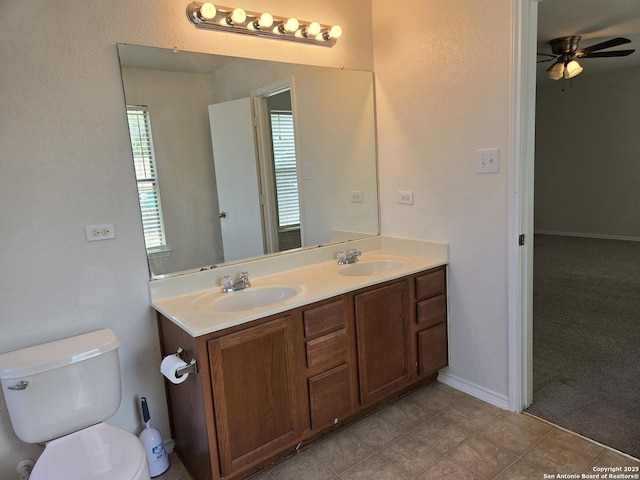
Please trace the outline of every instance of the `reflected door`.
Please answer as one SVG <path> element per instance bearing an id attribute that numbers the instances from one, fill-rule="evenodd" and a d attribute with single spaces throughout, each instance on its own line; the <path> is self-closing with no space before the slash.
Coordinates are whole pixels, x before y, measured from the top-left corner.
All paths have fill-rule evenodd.
<path id="1" fill-rule="evenodd" d="M 209 112 L 215 171 L 219 204 L 224 257 L 225 262 L 261 255 L 265 253 L 259 192 L 256 150 L 251 102 L 249 97 L 208 106 Z"/>

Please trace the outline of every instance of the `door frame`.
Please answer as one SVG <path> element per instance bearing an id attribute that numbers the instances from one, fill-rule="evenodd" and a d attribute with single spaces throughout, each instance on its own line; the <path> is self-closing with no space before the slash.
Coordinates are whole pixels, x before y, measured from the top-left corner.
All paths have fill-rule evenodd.
<path id="1" fill-rule="evenodd" d="M 509 409 L 515 411 L 520 411 L 528 407 L 533 401 L 533 234 L 535 131 L 536 59 L 538 8 L 539 0 L 512 0 L 512 68 L 510 153 L 511 163 L 509 183 L 508 218 L 508 341 Z M 524 246 L 519 243 L 520 235 L 524 235 Z"/>
<path id="2" fill-rule="evenodd" d="M 287 90 L 290 92 L 295 142 L 298 184 L 298 199 L 300 210 L 300 229 L 301 243 L 305 246 L 304 237 L 303 218 L 304 214 L 301 175 L 299 144 L 299 130 L 297 123 L 294 75 L 269 84 L 251 91 L 251 97 L 253 101 L 257 139 L 261 196 L 261 203 L 263 208 L 264 228 L 267 252 L 272 253 L 278 252 L 278 221 L 276 205 L 276 198 L 272 157 L 271 133 L 269 129 L 269 113 L 267 103 L 267 98 Z"/>

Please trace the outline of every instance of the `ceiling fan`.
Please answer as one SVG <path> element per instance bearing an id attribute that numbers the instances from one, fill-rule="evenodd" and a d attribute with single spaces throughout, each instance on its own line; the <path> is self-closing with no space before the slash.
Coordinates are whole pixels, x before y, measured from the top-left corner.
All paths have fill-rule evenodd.
<path id="1" fill-rule="evenodd" d="M 628 38 L 617 37 L 585 48 L 577 49 L 581 36 L 568 36 L 554 39 L 549 42 L 553 54 L 538 53 L 538 55 L 553 57 L 545 60 L 539 60 L 538 63 L 555 60 L 556 62 L 547 70 L 549 78 L 556 80 L 563 78 L 572 78 L 578 75 L 583 71 L 583 67 L 578 63 L 577 59 L 587 58 L 618 57 L 632 54 L 636 50 L 632 49 L 627 50 L 599 51 L 632 42 Z"/>

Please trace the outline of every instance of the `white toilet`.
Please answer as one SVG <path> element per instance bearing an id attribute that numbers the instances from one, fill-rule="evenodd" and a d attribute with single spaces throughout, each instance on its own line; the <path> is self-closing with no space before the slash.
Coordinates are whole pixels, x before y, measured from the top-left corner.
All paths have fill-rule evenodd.
<path id="1" fill-rule="evenodd" d="M 118 352 L 119 340 L 111 329 L 106 329 L 32 347 L 0 355 L 0 381 L 14 431 L 21 440 L 27 443 L 45 443 L 45 450 L 38 459 L 29 480 L 150 480 L 150 474 L 144 448 L 136 436 L 122 429 L 101 422 L 115 413 L 121 401 L 121 382 Z"/>

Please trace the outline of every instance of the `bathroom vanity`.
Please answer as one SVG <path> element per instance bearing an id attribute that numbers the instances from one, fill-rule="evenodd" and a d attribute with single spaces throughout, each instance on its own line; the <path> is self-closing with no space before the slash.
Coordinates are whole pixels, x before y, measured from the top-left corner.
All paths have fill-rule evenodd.
<path id="1" fill-rule="evenodd" d="M 447 335 L 446 246 L 388 240 L 397 250 L 375 249 L 377 239 L 358 243 L 363 252 L 360 262 L 339 267 L 333 259 L 317 262 L 319 254 L 333 258 L 335 251 L 309 253 L 304 265 L 251 279 L 253 286 L 244 291 L 221 294 L 218 286 L 197 290 L 189 279 L 171 293 L 167 285 L 157 286 L 153 303 L 158 313 L 162 353 L 166 356 L 182 348 L 187 360 L 195 358 L 199 371 L 180 384 L 167 383 L 174 447 L 195 480 L 242 479 L 313 441 L 422 384 L 432 381 L 448 362 Z M 296 290 L 292 297 L 266 303 L 260 291 L 284 293 L 284 284 Z M 257 264 L 242 264 L 242 270 L 268 268 Z M 253 289 L 248 305 L 242 305 L 242 296 Z M 208 272 L 208 281 L 225 272 Z"/>

